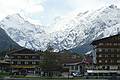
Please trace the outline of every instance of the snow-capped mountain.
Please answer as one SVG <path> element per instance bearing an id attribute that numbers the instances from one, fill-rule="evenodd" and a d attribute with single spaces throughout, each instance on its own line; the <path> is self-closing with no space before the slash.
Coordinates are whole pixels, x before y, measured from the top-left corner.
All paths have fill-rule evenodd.
<path id="1" fill-rule="evenodd" d="M 55 49 L 55 51 L 59 51 L 65 49 L 70 50 L 68 49 L 72 49 L 74 51 L 78 50 L 81 52 L 87 52 L 91 50 L 90 44 L 93 40 L 101 38 L 108 37 L 108 36 L 118 34 L 118 33 L 120 30 L 120 9 L 113 5 L 110 6 L 102 8 L 92 12 L 88 11 L 81 13 L 74 13 L 74 14 L 63 17 L 59 17 L 54 23 L 50 25 L 49 29 L 44 29 L 46 28 L 43 26 L 36 25 L 29 23 L 30 22 L 24 20 L 19 14 L 8 16 L 0 22 L 0 25 L 14 41 L 23 46 L 27 48 L 37 49 L 42 50 L 46 50 L 48 46 L 49 45 Z M 48 31 L 46 30 L 50 30 L 55 32 L 53 32 L 48 34 Z"/>
<path id="2" fill-rule="evenodd" d="M 46 39 L 49 39 L 45 36 L 47 35 L 43 29 L 43 26 L 36 25 L 32 24 L 29 22 L 24 20 L 24 18 L 23 18 L 18 14 L 13 14 L 15 15 L 8 16 L 3 19 L 0 23 L 0 27 L 4 29 L 11 38 L 21 46 L 32 49 L 36 49 L 45 50 L 47 45 L 46 43 L 48 43 Z"/>
<path id="3" fill-rule="evenodd" d="M 72 16 L 72 18 L 68 20 L 68 18 L 61 19 L 60 21 L 56 22 L 57 23 L 54 25 L 58 25 L 65 28 L 67 28 L 62 31 L 56 32 L 53 37 L 55 39 L 51 41 L 53 42 L 51 43 L 53 47 L 58 49 L 59 50 L 67 49 L 71 49 L 75 51 L 79 51 L 78 50 L 81 52 L 88 52 L 92 48 L 90 44 L 93 40 L 101 38 L 108 37 L 108 36 L 118 34 L 118 33 L 120 30 L 120 9 L 116 7 L 118 6 L 112 5 L 108 7 L 104 7 L 95 11 L 91 12 L 87 11 L 83 13 L 79 13 L 75 15 L 77 16 Z M 63 23 L 63 21 L 67 21 L 67 23 Z M 70 15 L 69 17 L 71 17 Z M 75 49 L 72 49 L 73 48 Z"/>

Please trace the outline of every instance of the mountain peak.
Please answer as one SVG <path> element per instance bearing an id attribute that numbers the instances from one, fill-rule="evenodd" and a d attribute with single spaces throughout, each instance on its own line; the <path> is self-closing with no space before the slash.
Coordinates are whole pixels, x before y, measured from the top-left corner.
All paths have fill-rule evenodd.
<path id="1" fill-rule="evenodd" d="M 54 49 L 54 50 L 58 51 L 66 49 L 67 50 L 77 47 L 79 47 L 76 49 L 81 51 L 79 52 L 85 52 L 90 51 L 91 47 L 89 46 L 92 41 L 96 39 L 102 38 L 118 33 L 120 29 L 120 9 L 116 7 L 118 6 L 112 5 L 109 6 L 101 8 L 92 12 L 93 11 L 88 11 L 81 13 L 73 13 L 74 15 L 71 14 L 66 16 L 56 18 L 56 22 L 49 26 L 52 26 L 49 28 L 49 32 L 51 28 L 51 32 L 50 34 L 46 34 L 47 32 L 47 30 L 45 31 L 41 29 L 41 26 L 32 25 L 31 23 L 25 21 L 24 18 L 22 18 L 20 14 L 14 14 L 10 16 L 7 16 L 3 21 L 5 22 L 0 22 L 3 26 L 4 25 L 3 29 L 5 29 L 5 30 L 13 40 L 22 46 L 27 47 L 25 48 L 30 48 L 42 50 L 46 50 L 49 43 Z M 46 26 L 44 29 L 47 29 Z M 52 30 L 53 28 L 53 32 Z"/>
<path id="2" fill-rule="evenodd" d="M 9 15 L 6 17 L 4 17 L 6 18 L 1 21 L 11 21 L 16 23 L 16 22 L 20 23 L 24 23 L 25 21 L 23 17 L 18 13 L 10 15 Z"/>
<path id="3" fill-rule="evenodd" d="M 113 9 L 118 7 L 117 6 L 113 4 L 108 7 Z"/>
<path id="4" fill-rule="evenodd" d="M 3 19 L 0 23 L 0 27 L 4 29 L 9 36 L 17 43 L 21 46 L 24 47 L 32 49 L 40 49 L 41 51 L 41 47 L 39 45 L 46 43 L 42 41 L 46 40 L 42 36 L 43 40 L 39 38 L 43 35 L 44 36 L 46 36 L 42 34 L 46 34 L 42 27 L 43 26 L 37 25 L 35 25 L 24 19 L 21 15 L 17 13 L 18 14 L 9 15 Z M 48 44 L 45 44 L 45 48 L 46 46 Z M 44 46 L 43 44 L 42 49 Z"/>
<path id="5" fill-rule="evenodd" d="M 10 16 L 15 16 L 13 17 L 24 19 L 19 13 L 17 13 Z"/>

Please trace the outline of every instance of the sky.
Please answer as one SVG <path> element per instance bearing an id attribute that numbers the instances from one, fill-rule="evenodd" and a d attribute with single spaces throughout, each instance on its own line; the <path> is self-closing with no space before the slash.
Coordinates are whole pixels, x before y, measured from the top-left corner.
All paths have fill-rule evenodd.
<path id="1" fill-rule="evenodd" d="M 119 6 L 120 4 L 120 0 L 0 0 L 0 20 L 1 20 L 8 15 L 10 15 L 18 13 L 27 20 L 31 22 L 32 23 L 37 24 L 48 25 L 52 23 L 56 17 L 63 16 L 64 16 L 75 11 L 83 12 L 84 11 L 91 10 L 95 10 L 100 8 L 104 6 L 107 6 L 111 4 L 115 4 Z"/>

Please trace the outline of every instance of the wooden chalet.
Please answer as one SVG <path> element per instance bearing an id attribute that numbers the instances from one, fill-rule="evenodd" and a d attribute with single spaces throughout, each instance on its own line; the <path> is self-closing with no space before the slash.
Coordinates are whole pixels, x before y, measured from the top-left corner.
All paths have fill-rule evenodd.
<path id="1" fill-rule="evenodd" d="M 31 74 L 29 75 L 34 74 L 39 74 L 40 72 L 40 68 L 38 68 L 39 64 L 43 59 L 43 57 L 42 57 L 38 54 L 33 51 L 28 49 L 23 48 L 21 49 L 12 51 L 7 55 L 9 56 L 5 59 L 7 63 L 8 61 L 11 65 L 12 71 L 11 69 L 12 73 L 15 73 L 19 75 L 22 74 L 26 75 L 27 73 L 28 75 Z"/>
<path id="2" fill-rule="evenodd" d="M 70 74 L 74 73 L 72 72 L 77 72 L 81 74 L 83 74 L 85 69 L 85 66 L 83 61 L 82 63 L 82 58 L 78 55 L 66 53 L 61 54 L 53 52 L 49 52 L 49 51 L 44 52 L 44 54 L 39 54 L 39 50 L 38 52 L 35 52 L 35 51 L 24 48 L 16 50 L 14 50 L 10 51 L 9 53 L 5 55 L 4 59 L 4 63 L 5 62 L 7 63 L 3 65 L 1 63 L 1 69 L 5 66 L 8 64 L 9 69 L 12 74 L 17 75 L 31 75 L 48 76 L 57 76 L 61 75 L 62 72 L 66 72 Z"/>
<path id="3" fill-rule="evenodd" d="M 80 75 L 83 75 L 86 69 L 85 68 L 85 63 L 84 62 L 79 60 L 80 59 L 71 59 L 73 60 L 66 61 L 64 62 L 63 67 L 66 71 L 67 70 L 70 75 L 74 76 L 73 73 L 76 73 Z"/>

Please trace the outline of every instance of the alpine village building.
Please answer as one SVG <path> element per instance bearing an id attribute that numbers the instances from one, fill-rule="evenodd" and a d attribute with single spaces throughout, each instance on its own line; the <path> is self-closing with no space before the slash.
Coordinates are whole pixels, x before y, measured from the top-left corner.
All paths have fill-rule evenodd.
<path id="1" fill-rule="evenodd" d="M 41 69 L 40 64 L 41 63 L 47 60 L 45 58 L 42 54 L 40 55 L 39 53 L 35 53 L 35 51 L 24 48 L 21 49 L 15 50 L 13 50 L 11 51 L 5 55 L 4 60 L 1 60 L 0 63 L 0 71 L 6 71 L 11 73 L 11 75 L 33 75 L 44 76 L 48 76 L 52 75 L 49 73 L 53 73 L 51 74 L 57 76 L 62 75 L 62 73 L 72 74 L 70 73 L 75 72 L 82 72 L 84 68 L 84 67 L 80 60 L 78 59 L 76 59 L 76 57 L 72 55 L 73 56 L 68 56 L 67 59 L 63 60 L 62 65 L 63 63 L 62 68 L 58 69 L 60 68 L 55 66 L 50 67 L 50 69 Z M 52 55 L 56 54 L 57 56 L 55 57 L 59 57 L 59 59 L 65 54 L 63 53 L 64 54 L 55 53 L 51 53 L 51 55 L 54 54 Z M 68 76 L 67 74 L 66 76 Z"/>
<path id="2" fill-rule="evenodd" d="M 33 51 L 28 49 L 23 48 L 21 49 L 12 51 L 8 54 L 5 56 L 5 62 L 8 62 L 10 65 L 11 69 L 11 73 L 14 73 L 15 75 L 19 75 L 34 74 L 40 74 L 39 70 L 40 72 L 39 64 L 43 59 L 43 57 Z"/>
<path id="3" fill-rule="evenodd" d="M 92 58 L 92 61 L 90 58 L 92 57 L 87 56 L 81 63 L 81 61 L 69 62 L 69 63 L 67 62 L 63 64 L 63 70 L 66 69 L 66 73 L 67 72 L 71 73 L 75 71 L 77 72 L 81 72 L 85 74 L 83 75 L 89 75 L 89 74 L 93 76 L 93 74 L 97 75 L 102 76 L 102 77 L 107 75 L 108 76 L 119 75 L 120 77 L 120 34 L 116 34 L 118 35 L 111 36 L 97 40 L 94 41 L 90 44 L 93 45 Z M 10 53 L 5 56 L 5 58 L 4 62 L 2 61 L 0 61 L 0 69 L 4 69 L 4 70 L 8 71 L 8 70 L 19 75 L 22 74 L 35 74 L 41 75 L 42 73 L 41 68 L 39 66 L 39 62 L 41 62 L 45 59 L 43 58 L 45 57 L 41 56 L 33 51 L 28 49 L 24 49 L 23 47 L 23 49 L 11 51 Z M 88 72 L 87 73 L 87 74 L 84 73 Z"/>
<path id="4" fill-rule="evenodd" d="M 116 75 L 120 75 L 120 34 L 119 34 L 112 36 L 108 37 L 93 41 L 92 44 L 94 46 L 93 53 L 94 58 L 93 56 L 93 58 L 94 62 L 92 71 L 87 71 L 91 73 L 91 72 L 94 73 L 100 73 L 98 74 L 102 76 L 109 75 L 109 76 Z"/>

